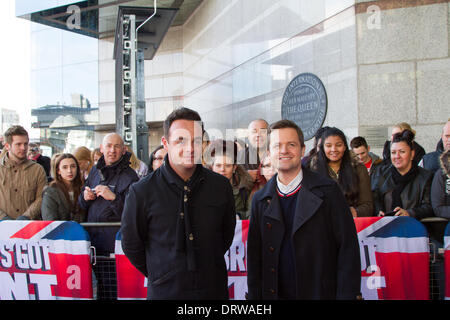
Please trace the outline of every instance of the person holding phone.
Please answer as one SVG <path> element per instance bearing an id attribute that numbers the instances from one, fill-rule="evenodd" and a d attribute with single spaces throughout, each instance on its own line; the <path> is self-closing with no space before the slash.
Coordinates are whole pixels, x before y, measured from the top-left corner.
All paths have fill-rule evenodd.
<path id="1" fill-rule="evenodd" d="M 391 165 L 379 168 L 372 181 L 372 185 L 375 214 L 379 216 L 385 216 L 389 215 L 398 216 L 410 216 L 420 220 L 433 215 L 430 197 L 431 184 L 432 180 L 432 173 L 414 164 L 413 160 L 415 155 L 414 142 L 414 133 L 409 130 L 405 130 L 394 135 L 390 146 L 391 152 Z"/>

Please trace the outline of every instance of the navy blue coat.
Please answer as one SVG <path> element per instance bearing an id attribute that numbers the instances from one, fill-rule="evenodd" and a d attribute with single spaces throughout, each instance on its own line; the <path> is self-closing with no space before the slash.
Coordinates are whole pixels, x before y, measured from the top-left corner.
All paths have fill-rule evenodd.
<path id="1" fill-rule="evenodd" d="M 98 161 L 97 165 L 92 168 L 79 197 L 78 202 L 81 208 L 87 211 L 87 222 L 120 222 L 126 195 L 131 184 L 139 180 L 139 178 L 135 171 L 129 165 L 130 153 L 126 152 L 123 156 L 120 161 L 110 166 L 106 166 L 103 155 Z M 96 249 L 97 255 L 108 255 L 114 252 L 115 237 L 120 227 L 91 227 L 87 229 L 91 239 L 91 243 Z M 107 185 L 116 196 L 116 200 L 110 201 L 106 200 L 102 197 L 98 197 L 94 200 L 85 202 L 83 194 L 86 186 L 93 189 L 98 185 Z"/>
<path id="2" fill-rule="evenodd" d="M 231 185 L 226 178 L 198 165 L 196 171 L 186 184 L 168 164 L 168 156 L 166 156 L 164 165 L 132 186 L 126 199 L 121 228 L 123 251 L 135 267 L 148 278 L 148 299 L 228 299 L 228 280 L 224 255 L 232 243 L 236 222 L 234 200 Z M 191 259 L 195 260 L 195 268 L 189 268 Z M 192 242 L 192 252 L 188 249 Z M 188 243 L 184 249 L 184 243 Z"/>
<path id="3" fill-rule="evenodd" d="M 336 183 L 330 179 L 313 172 L 303 167 L 302 187 L 298 192 L 296 209 L 291 237 L 294 250 L 294 258 L 295 272 L 292 276 L 292 284 L 295 288 L 296 299 L 356 299 L 360 293 L 361 273 L 359 245 L 355 226 L 351 213 L 344 196 Z M 279 260 L 283 258 L 280 254 L 281 243 L 284 236 L 284 225 L 279 200 L 276 189 L 276 175 L 265 186 L 254 195 L 252 202 L 252 208 L 248 238 L 247 278 L 248 282 L 248 299 L 278 299 L 278 272 Z"/>

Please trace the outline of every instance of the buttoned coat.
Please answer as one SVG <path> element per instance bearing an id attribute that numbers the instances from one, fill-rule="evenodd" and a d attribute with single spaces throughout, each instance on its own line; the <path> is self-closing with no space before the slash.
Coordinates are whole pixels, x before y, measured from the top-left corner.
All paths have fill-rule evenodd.
<path id="1" fill-rule="evenodd" d="M 181 179 L 169 165 L 168 155 L 163 166 L 130 187 L 123 213 L 121 230 L 123 251 L 135 267 L 148 278 L 148 299 L 228 299 L 228 280 L 224 255 L 229 248 L 233 240 L 236 222 L 234 201 L 231 186 L 228 179 L 198 164 L 198 177 L 192 189 Z M 177 234 L 180 222 L 190 220 L 189 241 L 193 242 L 196 270 L 189 270 L 189 252 L 177 249 Z M 183 201 L 187 202 L 188 211 L 180 212 L 184 189 L 189 191 Z"/>
<path id="2" fill-rule="evenodd" d="M 294 250 L 295 274 L 292 275 L 292 282 L 295 287 L 297 299 L 356 299 L 360 292 L 360 284 L 361 276 L 359 247 L 355 225 L 349 208 L 344 197 L 337 184 L 332 180 L 322 176 L 303 167 L 303 176 L 302 185 L 298 194 L 291 238 Z M 248 274 L 248 299 L 278 299 L 278 268 L 280 257 L 280 250 L 285 231 L 280 204 L 276 189 L 276 175 L 264 187 L 256 193 L 253 199 L 248 238 L 248 256 L 247 260 Z"/>

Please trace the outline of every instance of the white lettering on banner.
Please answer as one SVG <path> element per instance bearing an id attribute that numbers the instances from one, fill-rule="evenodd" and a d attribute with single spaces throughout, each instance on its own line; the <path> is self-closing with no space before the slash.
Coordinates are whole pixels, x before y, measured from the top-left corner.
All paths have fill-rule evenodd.
<path id="1" fill-rule="evenodd" d="M 76 289 L 81 289 L 81 270 L 79 266 L 75 265 L 71 265 L 67 267 L 67 274 L 70 274 L 66 282 L 67 288 L 71 290 Z"/>
<path id="2" fill-rule="evenodd" d="M 0 300 L 30 300 L 28 286 L 30 284 L 34 285 L 35 289 L 35 298 L 38 299 L 45 300 L 56 299 L 52 296 L 51 289 L 51 285 L 57 285 L 57 280 L 56 275 L 39 274 L 14 273 L 11 275 L 7 272 L 0 271 L 0 283 L 3 283 L 0 287 Z"/>
<path id="3" fill-rule="evenodd" d="M 247 254 L 247 249 L 245 244 L 241 241 L 236 241 L 235 239 L 229 249 L 225 254 L 225 258 L 227 270 L 233 272 L 237 271 L 246 272 L 246 267 L 245 262 Z"/>
<path id="4" fill-rule="evenodd" d="M 0 300 L 14 300 L 12 299 L 21 300 L 29 300 L 28 287 L 27 274 L 23 273 L 15 273 L 11 275 L 7 272 L 0 271 L 0 283 L 2 284 L 0 287 Z"/>
<path id="5" fill-rule="evenodd" d="M 4 268 L 12 268 L 12 255 L 14 255 L 15 265 L 18 269 L 25 270 L 44 270 L 42 271 L 50 270 L 49 248 L 48 244 L 39 242 L 26 242 L 21 241 L 14 243 L 6 243 L 0 242 L 0 266 Z"/>
<path id="6" fill-rule="evenodd" d="M 246 294 L 248 290 L 247 285 L 247 277 L 245 276 L 229 276 L 228 279 L 228 287 L 234 287 L 234 300 L 246 300 L 245 294 Z"/>
<path id="7" fill-rule="evenodd" d="M 31 273 L 33 274 L 29 274 L 30 282 L 30 283 L 35 284 L 36 284 L 35 288 L 35 292 L 36 300 L 53 300 L 56 298 L 52 295 L 51 290 L 51 286 L 53 285 L 57 285 L 57 279 L 56 275 L 39 274 Z"/>

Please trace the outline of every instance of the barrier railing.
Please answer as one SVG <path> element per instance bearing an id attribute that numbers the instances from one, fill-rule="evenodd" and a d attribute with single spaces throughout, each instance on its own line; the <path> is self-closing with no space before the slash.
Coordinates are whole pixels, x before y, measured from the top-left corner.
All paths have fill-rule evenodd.
<path id="1" fill-rule="evenodd" d="M 97 256 L 94 248 L 90 246 L 88 232 L 90 228 L 120 227 L 120 222 L 94 223 L 82 223 L 55 221 L 0 221 L 0 300 L 11 299 L 145 299 L 146 279 L 141 274 L 137 274 L 137 283 L 130 286 L 138 289 L 127 289 L 126 296 L 117 284 L 124 283 L 130 284 L 129 280 L 120 282 L 121 273 L 128 273 L 128 280 L 133 272 L 139 273 L 127 260 L 123 252 L 117 251 L 117 245 L 121 243 L 116 241 L 116 252 L 109 256 Z M 434 217 L 424 219 L 420 221 L 427 231 L 426 240 L 430 243 L 426 250 L 420 249 L 428 260 L 428 268 L 424 267 L 419 271 L 428 275 L 426 294 L 420 297 L 434 299 L 444 299 L 445 290 L 445 278 L 444 263 L 445 259 L 450 260 L 450 234 L 446 234 L 447 244 L 444 248 L 444 232 L 450 220 Z M 229 273 L 230 298 L 239 300 L 244 299 L 246 288 L 246 240 L 242 236 L 248 226 L 248 220 L 238 221 L 234 242 L 225 256 Z M 378 294 L 384 290 L 384 296 L 374 296 L 366 295 L 366 299 L 382 298 L 390 299 L 386 290 L 382 288 L 382 283 L 383 271 L 364 268 L 362 275 L 370 279 L 374 292 Z M 399 219 L 394 217 L 378 218 L 374 217 L 372 222 L 392 220 Z M 446 261 L 446 272 L 450 275 L 450 262 Z M 22 267 L 26 264 L 29 268 L 16 268 L 18 262 Z M 68 262 L 64 262 L 63 255 L 71 258 Z M 450 287 L 450 276 L 447 276 L 447 287 Z M 384 232 L 388 227 L 388 223 L 384 223 Z M 117 270 L 119 264 L 125 270 Z M 450 296 L 450 288 L 447 288 L 447 296 Z M 406 295 L 398 299 L 410 299 Z M 415 223 L 419 221 L 407 217 Z M 416 263 L 412 269 L 418 270 Z M 132 290 L 138 291 L 134 297 Z M 375 230 L 365 235 L 374 234 Z M 366 272 L 375 271 L 371 275 Z M 412 252 L 417 253 L 415 248 Z"/>

